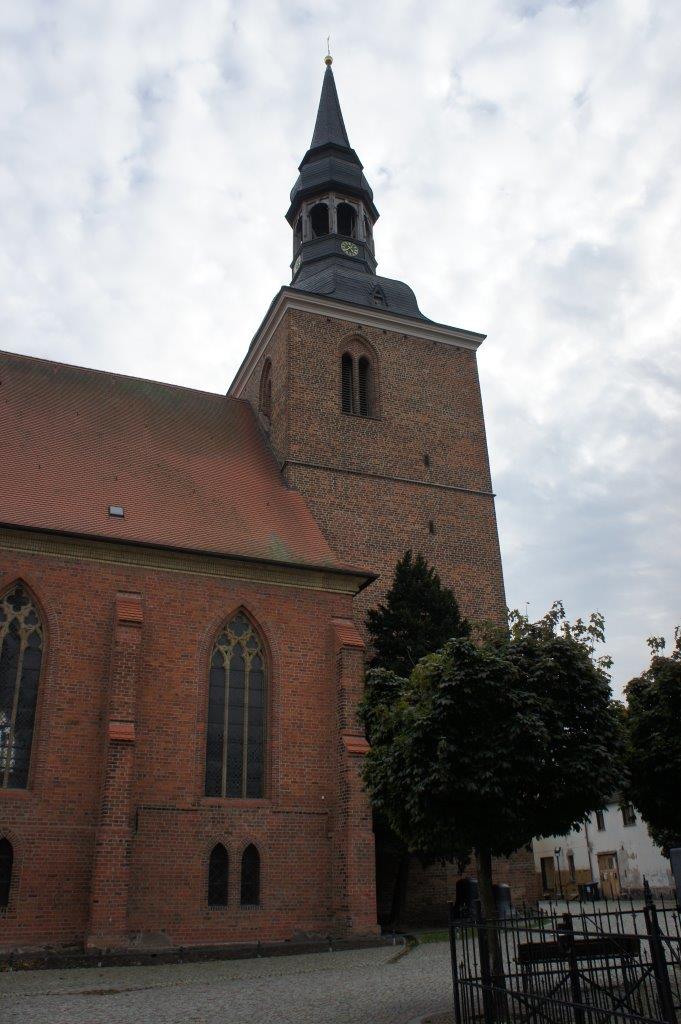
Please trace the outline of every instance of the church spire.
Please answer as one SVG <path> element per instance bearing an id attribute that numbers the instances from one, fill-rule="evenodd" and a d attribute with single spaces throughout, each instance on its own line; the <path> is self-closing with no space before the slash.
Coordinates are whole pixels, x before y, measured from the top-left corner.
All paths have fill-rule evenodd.
<path id="1" fill-rule="evenodd" d="M 350 145 L 342 114 L 331 64 L 333 59 L 329 52 L 325 58 L 326 66 L 311 144 L 299 167 L 300 173 L 291 193 L 291 205 L 285 217 L 293 229 L 293 284 L 325 270 L 341 267 L 359 273 L 374 274 L 376 267 L 373 238 L 373 227 L 379 215 L 373 201 L 373 193 L 362 171 L 361 161 Z"/>

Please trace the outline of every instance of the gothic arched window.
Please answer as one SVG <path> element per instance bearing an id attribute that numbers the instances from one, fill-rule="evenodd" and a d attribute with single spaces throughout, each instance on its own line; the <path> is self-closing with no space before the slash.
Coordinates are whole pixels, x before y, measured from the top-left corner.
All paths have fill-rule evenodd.
<path id="1" fill-rule="evenodd" d="M 354 385 L 353 358 L 348 352 L 342 355 L 342 382 L 341 386 L 342 408 L 342 412 L 350 414 L 354 412 Z"/>
<path id="2" fill-rule="evenodd" d="M 229 797 L 263 797 L 264 784 L 266 670 L 263 644 L 257 632 L 243 612 L 239 612 L 222 630 L 213 648 L 210 671 L 207 734 L 205 789 L 206 796 Z"/>
<path id="3" fill-rule="evenodd" d="M 245 850 L 242 856 L 241 867 L 241 904 L 254 906 L 260 904 L 260 856 L 255 845 L 250 844 Z"/>
<path id="4" fill-rule="evenodd" d="M 12 845 L 6 837 L 0 840 L 0 907 L 7 907 L 9 903 L 9 897 L 11 885 L 13 861 L 13 850 Z"/>
<path id="5" fill-rule="evenodd" d="M 329 210 L 326 203 L 318 203 L 310 210 L 310 224 L 312 231 L 313 237 L 320 237 L 329 234 Z"/>
<path id="6" fill-rule="evenodd" d="M 226 906 L 228 902 L 229 859 L 227 851 L 223 844 L 218 843 L 211 852 L 209 860 L 208 887 L 208 902 L 210 906 Z"/>
<path id="7" fill-rule="evenodd" d="M 260 383 L 259 394 L 259 407 L 261 415 L 269 422 L 271 418 L 272 400 L 271 360 L 267 358 L 263 366 Z"/>
<path id="8" fill-rule="evenodd" d="M 27 788 L 43 647 L 43 631 L 37 609 L 28 591 L 21 582 L 16 582 L 0 600 L 0 785 L 4 788 Z"/>
<path id="9" fill-rule="evenodd" d="M 355 237 L 356 233 L 356 210 L 348 203 L 342 202 L 336 207 L 337 227 L 338 234 Z"/>

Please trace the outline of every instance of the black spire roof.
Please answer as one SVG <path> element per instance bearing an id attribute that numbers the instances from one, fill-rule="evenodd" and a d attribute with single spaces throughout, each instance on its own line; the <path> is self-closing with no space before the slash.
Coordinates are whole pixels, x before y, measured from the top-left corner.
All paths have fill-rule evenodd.
<path id="1" fill-rule="evenodd" d="M 324 76 L 318 111 L 310 149 L 320 147 L 330 143 L 350 149 L 349 139 L 345 128 L 331 65 L 327 64 Z"/>
<path id="2" fill-rule="evenodd" d="M 376 275 L 373 236 L 373 226 L 380 215 L 373 202 L 373 193 L 363 173 L 363 165 L 350 143 L 343 119 L 331 64 L 332 58 L 328 54 L 312 141 L 299 167 L 299 175 L 291 192 L 291 205 L 285 217 L 294 230 L 293 288 L 344 300 L 360 306 L 382 307 L 395 313 L 423 319 L 413 292 L 406 284 Z M 339 206 L 353 205 L 355 213 L 351 221 L 340 219 Z M 315 210 L 326 209 L 324 224 L 312 223 L 311 210 L 315 203 Z"/>

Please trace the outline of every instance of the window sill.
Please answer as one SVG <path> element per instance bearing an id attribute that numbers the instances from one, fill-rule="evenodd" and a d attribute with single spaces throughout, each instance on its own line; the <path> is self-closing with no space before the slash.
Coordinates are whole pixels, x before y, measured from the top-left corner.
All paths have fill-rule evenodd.
<path id="1" fill-rule="evenodd" d="M 350 418 L 366 421 L 366 420 L 371 421 L 377 422 L 381 421 L 382 417 L 380 415 L 372 414 L 365 415 L 360 413 L 348 412 L 341 409 L 341 414 Z"/>
<path id="2" fill-rule="evenodd" d="M 2 787 L 0 790 L 0 798 L 5 797 L 18 797 L 21 799 L 25 799 L 34 795 L 33 791 L 28 788 L 20 788 Z"/>
<path id="3" fill-rule="evenodd" d="M 270 798 L 236 797 L 214 797 L 202 796 L 200 800 L 201 805 L 214 806 L 224 805 L 244 808 L 253 807 L 268 809 L 272 806 L 272 802 Z"/>

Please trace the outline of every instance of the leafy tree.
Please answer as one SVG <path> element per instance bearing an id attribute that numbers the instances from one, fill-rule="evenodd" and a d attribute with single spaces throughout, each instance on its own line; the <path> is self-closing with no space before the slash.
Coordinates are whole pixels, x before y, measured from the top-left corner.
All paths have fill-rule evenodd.
<path id="1" fill-rule="evenodd" d="M 382 670 L 371 672 L 361 712 L 373 744 L 365 760 L 364 778 L 374 805 L 409 848 L 433 859 L 460 860 L 475 852 L 481 899 L 486 915 L 493 916 L 492 856 L 508 855 L 537 836 L 567 833 L 595 808 L 603 807 L 620 781 L 618 754 L 621 748 L 619 717 L 612 703 L 606 659 L 596 658 L 596 646 L 603 638 L 603 619 L 598 614 L 570 625 L 559 602 L 539 623 L 531 623 L 517 612 L 510 615 L 510 631 L 489 633 L 479 644 L 464 636 L 449 640 L 441 650 L 422 659 L 407 678 Z"/>
<path id="2" fill-rule="evenodd" d="M 681 845 L 681 633 L 677 627 L 674 648 L 670 656 L 664 656 L 665 644 L 664 638 L 652 638 L 648 641 L 652 654 L 650 666 L 641 676 L 631 680 L 625 689 L 628 706 L 626 717 L 627 728 L 629 780 L 626 792 L 647 823 L 652 837 L 667 856 L 670 848 Z"/>
<path id="3" fill-rule="evenodd" d="M 409 549 L 397 563 L 391 587 L 382 604 L 368 612 L 367 625 L 375 652 L 372 662 L 373 668 L 388 670 L 375 676 L 373 684 L 367 692 L 365 702 L 367 710 L 366 722 L 368 738 L 372 740 L 370 706 L 390 706 L 399 695 L 399 687 L 393 683 L 403 675 L 408 675 L 422 657 L 438 649 L 451 638 L 469 636 L 470 626 L 461 615 L 453 592 L 442 585 L 439 577 L 420 552 L 414 556 Z M 407 894 L 410 858 L 406 845 L 397 837 L 381 814 L 374 813 L 374 828 L 380 864 L 386 853 L 396 857 L 397 867 L 393 888 L 390 917 L 393 928 L 398 925 L 403 914 Z"/>
<path id="4" fill-rule="evenodd" d="M 401 676 L 407 676 L 422 657 L 439 649 L 448 639 L 470 635 L 470 625 L 461 615 L 453 591 L 443 586 L 437 573 L 420 552 L 415 555 L 408 549 L 396 565 L 392 585 L 383 603 L 368 612 L 367 625 L 375 652 L 372 662 L 373 667 L 387 669 Z"/>

